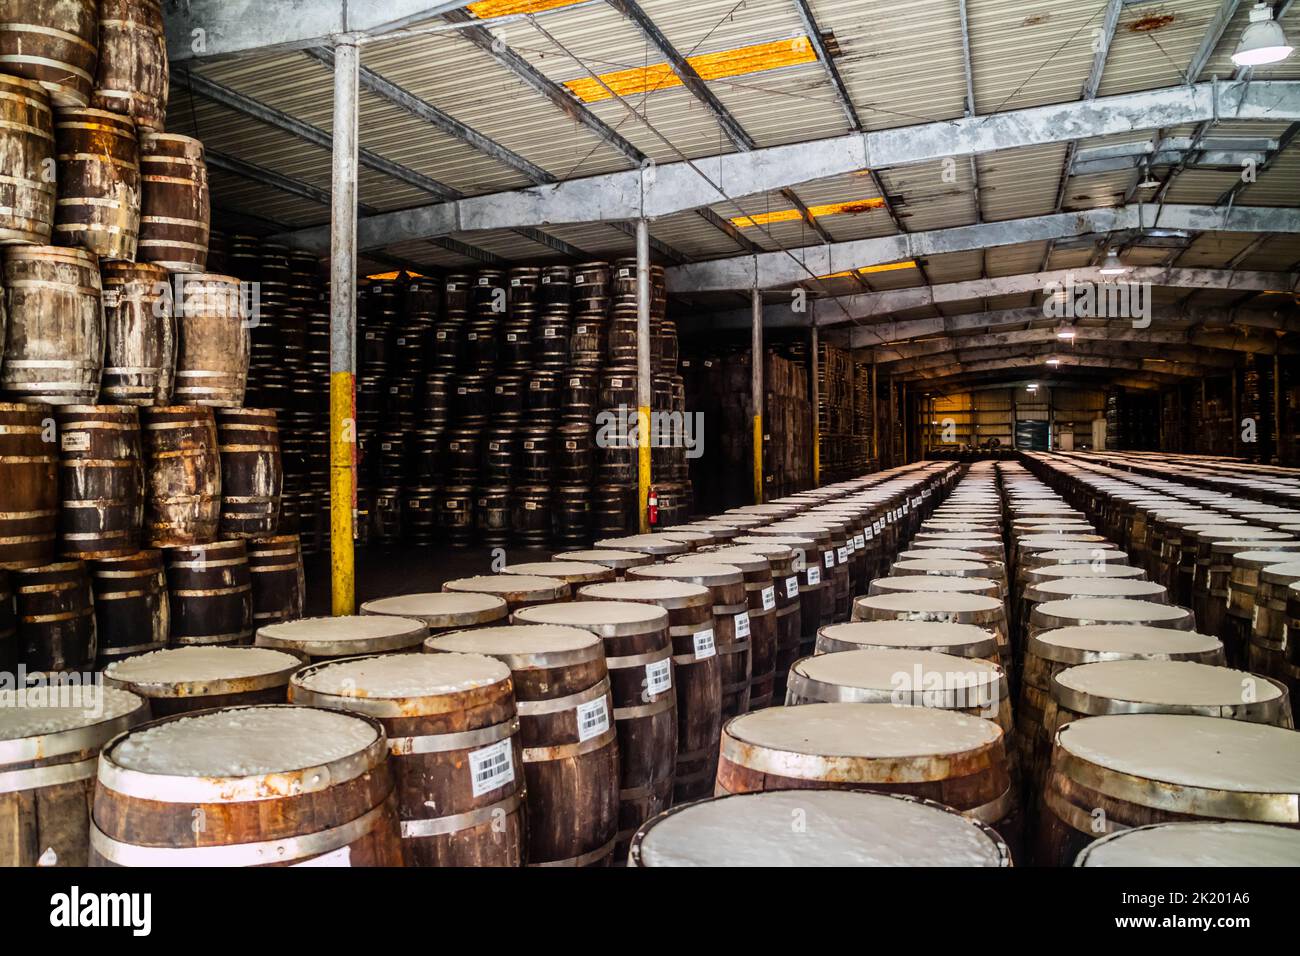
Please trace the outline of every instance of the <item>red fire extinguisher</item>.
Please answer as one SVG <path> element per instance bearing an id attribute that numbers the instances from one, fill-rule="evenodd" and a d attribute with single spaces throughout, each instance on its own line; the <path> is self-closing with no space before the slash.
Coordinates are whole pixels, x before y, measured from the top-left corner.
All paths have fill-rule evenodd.
<path id="1" fill-rule="evenodd" d="M 659 516 L 659 510 L 657 493 L 652 487 L 649 491 L 647 500 L 648 516 L 648 523 L 652 528 L 658 524 Z"/>

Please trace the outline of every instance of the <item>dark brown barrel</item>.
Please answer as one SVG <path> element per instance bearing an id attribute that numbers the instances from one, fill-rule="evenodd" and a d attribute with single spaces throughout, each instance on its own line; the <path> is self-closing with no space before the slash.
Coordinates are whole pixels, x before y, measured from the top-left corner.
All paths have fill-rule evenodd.
<path id="1" fill-rule="evenodd" d="M 139 417 L 135 407 L 104 405 L 61 405 L 56 412 L 59 429 L 60 467 L 60 550 L 63 555 L 86 559 L 127 555 L 139 549 L 143 516 L 143 490 L 144 482 Z"/>
<path id="2" fill-rule="evenodd" d="M 97 56 L 99 13 L 97 0 L 3 0 L 0 4 L 0 71 L 39 82 L 57 107 L 85 107 L 89 102 L 94 84 Z"/>
<path id="3" fill-rule="evenodd" d="M 673 651 L 668 612 L 658 607 L 615 601 L 579 601 L 520 609 L 512 618 L 515 624 L 546 624 L 575 627 L 590 631 L 603 639 L 614 705 L 613 715 L 618 738 L 620 768 L 618 858 L 622 858 L 634 832 L 646 820 L 668 808 L 672 798 L 677 742 L 676 696 L 673 686 Z"/>
<path id="4" fill-rule="evenodd" d="M 747 536 L 735 539 L 736 546 L 743 546 L 754 540 L 770 539 L 794 549 L 800 598 L 804 648 L 811 648 L 818 627 L 833 623 L 835 601 L 831 579 L 825 572 L 825 555 L 832 549 L 829 533 L 823 532 L 792 531 L 778 524 L 753 528 Z"/>
<path id="5" fill-rule="evenodd" d="M 170 403 L 174 384 L 176 353 L 176 323 L 166 270 L 148 263 L 106 262 L 101 265 L 105 324 L 105 359 L 101 383 L 101 400 L 118 404 L 143 405 L 166 405 Z"/>
<path id="6" fill-rule="evenodd" d="M 0 672 L 16 672 L 18 660 L 16 641 L 17 627 L 10 572 L 0 569 Z"/>
<path id="7" fill-rule="evenodd" d="M 155 720 L 117 738 L 102 750 L 92 813 L 91 864 L 101 866 L 238 866 L 293 865 L 315 860 L 317 865 L 396 866 L 403 864 L 387 737 L 379 722 L 354 715 L 290 705 L 263 705 L 209 710 Z M 250 762 L 258 772 L 246 773 Z"/>
<path id="8" fill-rule="evenodd" d="M 790 665 L 802 655 L 803 638 L 802 607 L 796 550 L 791 545 L 772 543 L 773 539 L 751 539 L 745 543 L 734 545 L 735 549 L 759 555 L 767 559 L 771 568 L 776 606 L 774 616 L 776 639 L 772 701 L 784 701 L 787 677 Z"/>
<path id="9" fill-rule="evenodd" d="M 84 250 L 49 246 L 9 246 L 4 253 L 4 285 L 9 326 L 3 363 L 0 367 L 0 390 L 17 400 L 66 404 L 90 404 L 98 397 L 104 347 L 104 326 L 98 265 L 94 255 Z"/>
<path id="10" fill-rule="evenodd" d="M 512 574 L 508 575 L 485 575 L 445 581 L 441 589 L 446 592 L 486 594 L 504 599 L 512 613 L 524 606 L 570 600 L 572 590 L 564 580 L 544 576 Z"/>
<path id="11" fill-rule="evenodd" d="M 213 410 L 205 406 L 168 406 L 142 409 L 141 416 L 146 475 L 145 537 L 154 547 L 204 543 L 213 540 L 217 533 L 221 504 L 221 476 L 216 425 Z"/>
<path id="12" fill-rule="evenodd" d="M 53 114 L 45 91 L 35 82 L 0 73 L 0 151 L 6 176 L 0 183 L 0 243 L 47 244 L 51 241 L 57 186 L 52 176 L 55 148 Z"/>
<path id="13" fill-rule="evenodd" d="M 251 642 L 253 634 L 251 586 L 246 547 L 241 539 L 167 548 L 165 552 L 166 571 L 171 617 L 171 644 L 176 645 L 246 644 Z"/>
<path id="14" fill-rule="evenodd" d="M 425 651 L 485 654 L 498 659 L 511 669 L 518 709 L 527 790 L 528 834 L 526 862 L 534 866 L 580 866 L 609 865 L 618 831 L 619 759 L 610 682 L 601 639 L 582 629 L 545 625 L 483 628 L 434 636 L 425 643 Z"/>
<path id="15" fill-rule="evenodd" d="M 251 300 L 245 301 L 240 281 L 233 277 L 201 274 L 185 276 L 181 300 L 177 309 L 178 342 L 174 394 L 177 402 L 224 407 L 239 407 L 243 404 L 249 364 L 250 346 L 249 325 L 254 319 Z"/>
<path id="16" fill-rule="evenodd" d="M 208 178 L 202 143 L 194 138 L 173 134 L 142 132 L 140 139 L 140 152 L 142 179 L 142 212 L 137 256 L 140 261 L 151 262 L 173 272 L 202 273 L 206 267 L 210 213 Z"/>
<path id="17" fill-rule="evenodd" d="M 147 549 L 122 557 L 101 558 L 88 563 L 93 594 L 97 636 L 97 666 L 101 668 L 118 659 L 166 647 L 170 633 L 170 610 L 161 551 Z"/>
<path id="18" fill-rule="evenodd" d="M 281 488 L 283 479 L 276 412 L 271 409 L 234 408 L 217 410 L 216 417 L 222 478 L 221 483 L 222 497 L 219 531 L 222 538 L 249 538 L 275 534 L 279 519 Z"/>
<path id="19" fill-rule="evenodd" d="M 287 700 L 289 678 L 304 665 L 300 658 L 291 654 L 264 648 L 216 646 L 186 646 L 159 650 L 129 657 L 107 665 L 103 676 L 105 685 L 130 691 L 148 700 L 153 717 L 162 717 L 219 707 L 259 704 L 282 704 Z"/>
<path id="20" fill-rule="evenodd" d="M 52 705 L 48 688 L 0 691 L 0 814 L 0 867 L 86 866 L 88 853 L 88 815 L 100 747 L 118 735 L 149 718 L 148 704 L 138 696 L 118 689 L 87 685 L 70 689 Z"/>
<path id="21" fill-rule="evenodd" d="M 169 86 L 169 67 L 164 23 L 159 0 L 99 0 L 99 57 L 92 103 L 95 107 L 131 117 L 140 129 L 162 131 L 165 125 Z"/>
<path id="22" fill-rule="evenodd" d="M 18 658 L 30 674 L 48 674 L 87 672 L 94 668 L 96 653 L 96 626 L 90 582 L 85 562 L 73 560 L 15 571 L 12 575 L 16 601 Z"/>
<path id="23" fill-rule="evenodd" d="M 708 588 L 695 584 L 672 580 L 643 580 L 584 586 L 577 594 L 580 601 L 628 601 L 656 605 L 669 613 L 669 637 L 673 643 L 674 680 L 677 702 L 677 750 L 674 775 L 674 802 L 700 799 L 711 791 L 717 766 L 718 734 L 721 724 L 722 669 L 714 639 L 713 598 Z"/>
<path id="24" fill-rule="evenodd" d="M 59 181 L 53 237 L 62 245 L 79 246 L 104 259 L 135 261 L 139 228 L 141 183 L 137 137 L 131 119 L 98 109 L 80 108 L 60 110 L 55 123 Z"/>
<path id="25" fill-rule="evenodd" d="M 510 669 L 500 661 L 477 654 L 425 654 L 407 657 L 387 655 L 311 665 L 294 676 L 289 693 L 294 703 L 362 714 L 380 721 L 386 729 L 396 786 L 404 858 L 407 866 L 521 866 L 524 852 L 524 773 Z"/>
<path id="26" fill-rule="evenodd" d="M 300 539 L 296 533 L 249 538 L 246 543 L 248 557 L 253 609 L 254 628 L 300 618 L 304 614 L 305 594 L 305 580 Z"/>
<path id="27" fill-rule="evenodd" d="M 0 569 L 11 569 L 41 565 L 53 560 L 56 553 L 59 515 L 59 491 L 57 431 L 52 408 L 40 405 L 0 403 L 0 488 L 4 489 L 3 503 L 0 507 Z"/>

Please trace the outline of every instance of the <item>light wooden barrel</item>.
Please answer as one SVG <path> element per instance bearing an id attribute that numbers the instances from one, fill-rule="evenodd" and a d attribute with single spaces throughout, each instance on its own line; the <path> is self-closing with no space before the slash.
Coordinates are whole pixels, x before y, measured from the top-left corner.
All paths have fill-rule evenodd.
<path id="1" fill-rule="evenodd" d="M 1003 665 L 1007 666 L 1010 662 L 1011 652 L 1005 608 L 1001 600 L 984 594 L 911 592 L 860 597 L 855 600 L 852 621 L 927 621 L 943 623 L 972 624 L 994 631 L 998 636 Z"/>
<path id="2" fill-rule="evenodd" d="M 59 407 L 55 414 L 59 430 L 60 480 L 60 551 L 66 556 L 87 559 L 128 555 L 139 549 L 144 512 L 143 488 L 144 482 L 139 415 L 134 407 L 105 405 L 68 405 Z"/>
<path id="3" fill-rule="evenodd" d="M 167 645 L 170 634 L 170 609 L 162 553 L 155 549 L 145 549 L 125 556 L 101 558 L 88 562 L 95 615 L 97 639 L 96 663 L 100 669 L 124 657 L 160 649 Z"/>
<path id="4" fill-rule="evenodd" d="M 176 645 L 248 644 L 253 636 L 251 585 L 246 547 L 242 540 L 171 547 L 164 550 L 171 620 L 171 644 Z"/>
<path id="5" fill-rule="evenodd" d="M 522 563 L 503 567 L 499 573 L 509 575 L 523 575 L 552 578 L 561 580 L 574 590 L 586 584 L 610 582 L 615 580 L 615 571 L 603 564 L 583 562 L 554 560 L 556 561 Z"/>
<path id="6" fill-rule="evenodd" d="M 92 101 L 93 106 L 130 117 L 140 129 L 162 131 L 165 125 L 169 88 L 169 70 L 164 22 L 159 0 L 99 0 L 99 56 Z"/>
<path id="7" fill-rule="evenodd" d="M 85 107 L 90 101 L 96 68 L 99 18 L 98 0 L 3 0 L 0 4 L 0 71 L 38 82 L 46 91 L 55 105 L 61 107 Z"/>
<path id="8" fill-rule="evenodd" d="M 196 139 L 175 134 L 142 132 L 140 138 L 140 156 L 142 179 L 142 205 L 137 257 L 140 261 L 155 263 L 171 272 L 202 273 L 206 265 L 209 233 L 210 205 L 208 178 L 202 143 Z"/>
<path id="9" fill-rule="evenodd" d="M 1288 657 L 1287 608 L 1291 585 L 1300 581 L 1300 561 L 1293 560 L 1295 556 L 1290 560 L 1260 569 L 1248 655 L 1250 670 L 1279 680 L 1294 690 L 1300 687 L 1300 669 Z"/>
<path id="10" fill-rule="evenodd" d="M 0 367 L 0 391 L 18 401 L 60 404 L 91 404 L 98 396 L 104 351 L 104 321 L 102 312 L 100 275 L 94 255 L 81 249 L 46 246 L 9 246 L 4 249 L 3 270 L 8 326 L 3 363 Z"/>
<path id="11" fill-rule="evenodd" d="M 853 791 L 776 791 L 726 795 L 673 809 L 647 823 L 635 836 L 628 865 L 640 867 L 888 867 L 943 866 L 1010 867 L 1011 851 L 994 829 L 933 801 L 901 795 Z M 790 826 L 792 818 L 806 821 L 806 828 Z M 925 832 L 927 839 L 917 842 L 912 835 Z"/>
<path id="12" fill-rule="evenodd" d="M 57 551 L 57 532 L 60 514 L 59 503 L 58 454 L 55 424 L 52 407 L 32 404 L 0 403 L 0 487 L 5 488 L 5 504 L 0 510 L 0 569 L 13 569 L 40 565 L 52 561 Z"/>
<path id="13" fill-rule="evenodd" d="M 1217 867 L 1300 867 L 1300 831 L 1273 825 L 1231 822 L 1199 823 L 1193 821 L 1155 824 L 1116 831 L 1089 844 L 1075 857 L 1074 867 L 1169 867 L 1192 868 Z"/>
<path id="14" fill-rule="evenodd" d="M 889 575 L 893 577 L 929 576 L 971 578 L 981 578 L 994 581 L 998 586 L 1000 597 L 1005 597 L 1007 588 L 1004 565 L 978 561 L 933 558 L 929 559 L 897 560 L 891 565 Z"/>
<path id="15" fill-rule="evenodd" d="M 994 631 L 976 625 L 919 621 L 884 620 L 852 622 L 832 625 L 819 629 L 815 654 L 835 653 L 870 648 L 890 648 L 922 650 L 961 657 L 975 658 L 997 664 L 1001 660 L 997 637 Z"/>
<path id="16" fill-rule="evenodd" d="M 37 82 L 11 75 L 0 65 L 0 153 L 6 173 L 0 184 L 0 244 L 49 244 L 52 234 L 56 196 L 55 182 L 49 175 L 55 155 L 54 120 L 47 94 Z"/>
<path id="17" fill-rule="evenodd" d="M 197 274 L 184 276 L 182 297 L 177 307 L 177 352 L 174 393 L 177 403 L 237 408 L 243 405 L 250 357 L 250 343 L 248 306 L 243 300 L 240 279 L 212 274 Z"/>
<path id="18" fill-rule="evenodd" d="M 99 749 L 112 738 L 149 718 L 147 701 L 119 689 L 89 687 L 67 688 L 67 694 L 52 702 L 47 699 L 48 690 L 0 690 L 0 867 L 85 866 L 88 860 L 90 809 Z"/>
<path id="19" fill-rule="evenodd" d="M 583 586 L 577 594 L 578 601 L 627 601 L 656 606 L 668 612 L 668 629 L 673 655 L 673 680 L 676 692 L 677 747 L 673 777 L 673 802 L 699 799 L 710 794 L 717 766 L 718 736 L 721 725 L 721 664 L 716 651 L 712 593 L 701 585 L 672 580 L 645 580 Z"/>
<path id="20" fill-rule="evenodd" d="M 642 566 L 654 563 L 654 557 L 642 552 L 596 548 L 598 549 L 563 552 L 553 555 L 553 560 L 561 562 L 577 562 L 601 565 L 614 570 L 617 580 L 622 580 L 628 568 Z"/>
<path id="21" fill-rule="evenodd" d="M 252 538 L 246 541 L 251 587 L 254 629 L 303 617 L 305 600 L 305 579 L 299 534 L 286 534 Z"/>
<path id="22" fill-rule="evenodd" d="M 283 471 L 281 463 L 279 430 L 274 409 L 220 408 L 216 413 L 222 492 L 219 533 L 222 538 L 250 538 L 275 534 L 279 521 Z"/>
<path id="23" fill-rule="evenodd" d="M 105 361 L 101 382 L 102 400 L 116 404 L 167 406 L 172 400 L 176 355 L 176 322 L 168 285 L 168 274 L 160 267 L 147 263 L 106 262 L 101 265 L 106 344 Z"/>
<path id="24" fill-rule="evenodd" d="M 522 866 L 525 844 L 523 755 L 510 670 L 503 662 L 483 655 L 449 653 L 363 657 L 312 664 L 295 674 L 289 691 L 293 703 L 361 714 L 379 721 L 386 728 L 397 797 L 403 855 L 407 866 Z"/>
<path id="25" fill-rule="evenodd" d="M 184 646 L 158 650 L 129 657 L 110 663 L 104 672 L 104 684 L 129 691 L 147 699 L 154 717 L 171 716 L 209 709 L 260 704 L 281 704 L 286 702 L 290 677 L 304 665 L 300 657 L 289 653 L 263 648 L 223 646 Z"/>
<path id="26" fill-rule="evenodd" d="M 601 638 L 578 628 L 543 625 L 520 625 L 451 632 L 429 638 L 424 645 L 427 652 L 476 653 L 494 657 L 509 666 L 515 686 L 526 788 L 528 831 L 526 862 L 532 866 L 589 866 L 610 864 L 618 829 L 619 758 L 610 684 Z"/>
<path id="27" fill-rule="evenodd" d="M 216 537 L 219 523 L 221 499 L 221 475 L 216 424 L 213 410 L 205 406 L 166 406 L 141 409 L 143 447 L 146 467 L 145 538 L 154 546 L 170 546 L 210 542 Z"/>
<path id="28" fill-rule="evenodd" d="M 16 606 L 18 658 L 30 674 L 84 673 L 93 670 L 96 656 L 96 625 L 90 581 L 85 563 L 78 559 L 14 571 L 12 575 Z"/>
<path id="29" fill-rule="evenodd" d="M 290 705 L 263 705 L 208 710 L 169 717 L 142 725 L 108 743 L 101 753 L 91 824 L 91 864 L 101 866 L 231 866 L 296 865 L 397 866 L 402 864 L 396 796 L 388 759 L 389 744 L 381 723 L 361 716 Z"/>
<path id="30" fill-rule="evenodd" d="M 412 619 L 423 622 L 431 635 L 454 630 L 460 630 L 507 623 L 510 611 L 504 598 L 478 593 L 432 592 L 397 596 L 363 602 L 360 610 L 362 615 L 385 615 Z"/>
<path id="31" fill-rule="evenodd" d="M 485 594 L 500 598 L 506 602 L 511 613 L 525 606 L 570 600 L 571 588 L 567 583 L 560 579 L 543 576 L 517 574 L 513 575 L 485 575 L 447 581 L 441 586 L 444 592 Z"/>
<path id="32" fill-rule="evenodd" d="M 1258 723 L 1183 714 L 1138 713 L 1089 717 L 1069 722 L 1055 734 L 1049 771 L 1044 788 L 1044 808 L 1037 847 L 1044 864 L 1068 865 L 1093 839 L 1124 828 L 1182 820 L 1233 820 L 1300 827 L 1300 736 L 1291 730 Z"/>
<path id="33" fill-rule="evenodd" d="M 256 645 L 294 653 L 311 661 L 385 653 L 418 652 L 429 631 L 423 621 L 385 615 L 361 615 L 355 616 L 304 618 L 263 626 L 256 630 Z"/>
<path id="34" fill-rule="evenodd" d="M 53 236 L 61 245 L 78 246 L 105 260 L 135 261 L 139 229 L 141 188 L 138 142 L 132 119 L 90 107 L 59 110 L 55 124 L 59 185 Z"/>
<path id="35" fill-rule="evenodd" d="M 511 618 L 515 624 L 545 624 L 581 628 L 599 636 L 603 641 L 613 700 L 613 716 L 618 739 L 620 776 L 618 841 L 614 857 L 620 861 L 625 855 L 633 833 L 648 819 L 665 810 L 671 804 L 677 745 L 676 693 L 673 682 L 673 647 L 669 632 L 669 613 L 660 607 L 619 601 L 579 601 L 523 608 Z"/>

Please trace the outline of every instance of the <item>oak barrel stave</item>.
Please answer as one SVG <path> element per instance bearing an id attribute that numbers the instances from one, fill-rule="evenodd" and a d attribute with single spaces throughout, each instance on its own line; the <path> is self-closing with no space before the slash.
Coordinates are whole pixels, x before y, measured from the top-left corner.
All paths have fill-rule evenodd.
<path id="1" fill-rule="evenodd" d="M 57 431 L 52 408 L 47 405 L 0 403 L 0 487 L 5 488 L 4 505 L 0 509 L 0 569 L 13 569 L 44 564 L 53 560 L 56 554 L 59 517 L 59 492 Z"/>
<path id="2" fill-rule="evenodd" d="M 104 259 L 135 261 L 139 228 L 141 186 L 138 145 L 135 129 L 130 119 L 99 109 L 79 108 L 59 110 L 55 124 L 59 184 L 53 236 L 63 245 L 79 246 Z"/>
<path id="3" fill-rule="evenodd" d="M 0 72 L 0 167 L 7 171 L 0 183 L 0 244 L 48 244 L 51 240 L 57 189 L 53 178 L 55 147 L 53 114 L 47 94 L 38 83 Z"/>
<path id="4" fill-rule="evenodd" d="M 87 559 L 128 555 L 139 549 L 144 512 L 144 476 L 139 418 L 135 407 L 104 405 L 60 405 L 55 415 L 59 428 L 60 468 L 60 546 L 64 556 Z"/>
<path id="5" fill-rule="evenodd" d="M 251 584 L 246 547 L 242 539 L 166 548 L 165 560 L 171 620 L 171 644 L 178 645 L 249 644 L 253 637 Z"/>

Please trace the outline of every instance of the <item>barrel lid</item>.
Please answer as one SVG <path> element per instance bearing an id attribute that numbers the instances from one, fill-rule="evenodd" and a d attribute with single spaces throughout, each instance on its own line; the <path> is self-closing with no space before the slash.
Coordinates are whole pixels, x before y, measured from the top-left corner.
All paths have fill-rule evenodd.
<path id="1" fill-rule="evenodd" d="M 937 594 L 919 592 L 884 594 L 856 598 L 854 602 L 854 619 L 862 619 L 861 611 L 871 611 L 902 615 L 905 621 L 908 613 L 956 613 L 1003 612 L 1003 603 L 998 599 L 984 594 L 954 593 Z"/>
<path id="2" fill-rule="evenodd" d="M 1065 626 L 1067 622 L 1082 624 L 1139 624 L 1161 622 L 1186 624 L 1186 629 L 1191 629 L 1191 614 L 1187 609 L 1177 606 L 1127 598 L 1077 597 L 1043 602 L 1037 605 L 1031 615 L 1031 621 L 1049 626 Z"/>
<path id="3" fill-rule="evenodd" d="M 644 633 L 668 627 L 669 620 L 667 611 L 655 605 L 609 600 L 591 600 L 532 606 L 515 611 L 512 620 L 517 624 L 543 624 L 576 627 L 591 631 L 603 637 L 614 637 Z"/>
<path id="4" fill-rule="evenodd" d="M 922 648 L 872 647 L 802 658 L 791 667 L 791 681 L 797 675 L 819 683 L 868 690 L 909 693 L 934 692 L 946 695 L 977 687 L 991 687 L 1004 682 L 1004 672 L 1000 666 L 975 658 L 959 657 Z"/>
<path id="5" fill-rule="evenodd" d="M 1075 859 L 1076 867 L 1300 867 L 1300 830 L 1288 827 L 1238 822 L 1188 822 L 1157 824 L 1119 830 L 1087 845 Z"/>
<path id="6" fill-rule="evenodd" d="M 956 866 L 995 867 L 1010 865 L 1010 853 L 993 831 L 937 803 L 901 795 L 839 790 L 765 791 L 730 795 L 680 806 L 647 822 L 634 838 L 630 852 L 633 865 L 652 867 Z M 791 827 L 794 817 L 803 821 L 807 826 Z"/>
<path id="7" fill-rule="evenodd" d="M 81 686 L 24 688 L 0 690 L 0 741 L 14 741 L 76 731 L 136 714 L 143 720 L 147 704 L 141 697 L 124 689 L 87 685 Z M 0 743 L 0 762 L 24 759 L 21 755 L 14 754 L 9 746 Z M 48 754 L 32 754 L 28 759 L 37 759 Z"/>
<path id="8" fill-rule="evenodd" d="M 448 696 L 499 683 L 510 678 L 510 669 L 498 659 L 480 654 L 442 653 L 441 654 L 381 655 L 353 658 L 313 665 L 301 670 L 293 679 L 294 688 L 336 697 L 391 700 Z M 411 713 L 387 716 L 415 716 Z"/>
<path id="9" fill-rule="evenodd" d="M 1112 547 L 1094 547 L 1092 548 L 1069 548 L 1041 551 L 1034 555 L 1035 560 L 1043 562 L 1048 565 L 1054 564 L 1108 562 L 1126 564 L 1130 561 L 1127 553 Z"/>
<path id="10" fill-rule="evenodd" d="M 683 553 L 690 548 L 685 541 L 658 534 L 646 534 L 598 540 L 594 543 L 596 547 L 638 552 L 659 556 L 663 555 Z"/>
<path id="11" fill-rule="evenodd" d="M 1144 625 L 1075 625 L 1043 631 L 1030 639 L 1030 653 L 1045 659 L 1072 664 L 1099 659 L 1151 658 L 1156 659 L 1191 659 L 1212 658 L 1222 654 L 1223 646 L 1219 638 L 1194 632 Z"/>
<path id="12" fill-rule="evenodd" d="M 667 564 L 696 563 L 703 561 L 717 561 L 740 568 L 743 572 L 770 571 L 771 565 L 768 558 L 742 546 L 720 548 L 705 552 L 698 552 L 689 556 L 670 556 L 667 560 Z"/>
<path id="13" fill-rule="evenodd" d="M 583 586 L 577 594 L 580 599 L 594 600 L 662 602 L 665 607 L 679 607 L 701 603 L 712 604 L 709 588 L 691 582 L 669 579 L 648 579 L 596 584 Z"/>
<path id="14" fill-rule="evenodd" d="M 425 642 L 426 650 L 438 652 L 447 651 L 488 655 L 503 660 L 514 669 L 532 666 L 557 666 L 561 664 L 603 657 L 603 646 L 600 637 L 587 630 L 575 627 L 545 624 L 507 625 L 450 632 L 428 638 Z"/>
<path id="15" fill-rule="evenodd" d="M 998 561 L 978 552 L 958 549 L 942 548 L 916 547 L 899 553 L 894 563 L 895 568 L 902 562 L 939 560 L 977 563 L 981 566 L 1002 566 L 1002 562 Z"/>
<path id="16" fill-rule="evenodd" d="M 704 529 L 679 525 L 660 528 L 656 533 L 672 538 L 697 544 L 704 544 L 711 543 L 716 540 L 718 536 Z"/>
<path id="17" fill-rule="evenodd" d="M 1233 553 L 1232 558 L 1233 564 L 1244 568 L 1258 571 L 1268 566 L 1294 560 L 1295 556 L 1293 552 L 1264 549 L 1241 551 Z"/>
<path id="18" fill-rule="evenodd" d="M 1238 707 L 1247 702 L 1246 687 L 1250 688 L 1249 702 L 1260 703 L 1281 699 L 1283 692 L 1278 686 L 1249 672 L 1199 662 L 1144 659 L 1129 659 L 1093 662 L 1068 668 L 1053 677 L 1053 692 L 1057 699 L 1076 712 L 1095 714 L 1114 711 L 1097 709 L 1096 701 L 1121 702 L 1141 705 Z"/>
<path id="19" fill-rule="evenodd" d="M 430 627 L 444 628 L 463 627 L 504 619 L 509 613 L 505 600 L 492 595 L 469 592 L 426 592 L 422 593 L 399 595 L 365 602 L 361 606 L 361 615 L 379 615 L 410 618 L 424 623 Z"/>
<path id="20" fill-rule="evenodd" d="M 1036 602 L 1048 602 L 1072 596 L 1081 597 L 1113 597 L 1134 598 L 1157 601 L 1167 598 L 1167 589 L 1156 582 L 1126 578 L 1115 578 L 1084 576 L 1077 576 L 1040 581 L 1026 588 L 1024 595 L 1025 600 Z"/>
<path id="21" fill-rule="evenodd" d="M 928 531 L 922 530 L 916 535 L 914 540 L 945 540 L 949 539 L 988 543 L 1001 545 L 1002 539 L 1000 533 L 967 531 L 954 532 L 940 531 Z"/>
<path id="22" fill-rule="evenodd" d="M 256 646 L 300 651 L 311 656 L 329 657 L 371 652 L 398 650 L 418 646 L 428 632 L 427 626 L 420 620 L 384 615 L 305 618 L 263 626 L 256 631 Z"/>
<path id="23" fill-rule="evenodd" d="M 979 656 L 997 652 L 996 634 L 977 625 L 942 622 L 884 620 L 851 622 L 822 626 L 817 633 L 820 640 L 877 647 L 921 648 L 959 656 Z M 967 649 L 975 653 L 961 653 Z"/>
<path id="24" fill-rule="evenodd" d="M 1214 790 L 1238 793 L 1277 794 L 1288 796 L 1288 822 L 1297 822 L 1295 796 L 1300 793 L 1300 735 L 1293 730 L 1238 720 L 1179 714 L 1142 713 L 1086 717 L 1070 722 L 1057 732 L 1055 745 L 1068 755 L 1098 767 L 1144 780 L 1154 780 L 1190 790 Z"/>
<path id="25" fill-rule="evenodd" d="M 1273 539 L 1263 543 L 1257 539 L 1242 539 L 1214 540 L 1210 547 L 1212 554 L 1233 556 L 1240 553 L 1254 551 L 1258 552 L 1261 547 L 1267 547 L 1270 551 L 1283 552 L 1300 551 L 1300 540 L 1290 535 L 1280 540 Z"/>
<path id="26" fill-rule="evenodd" d="M 732 541 L 733 545 L 739 547 L 751 545 L 761 546 L 773 543 L 796 549 L 803 549 L 816 546 L 818 542 L 813 538 L 789 534 L 783 535 L 776 534 L 770 535 L 753 534 L 738 537 Z"/>
<path id="27" fill-rule="evenodd" d="M 680 579 L 692 581 L 709 587 L 743 583 L 743 572 L 739 567 L 730 564 L 709 562 L 694 560 L 629 569 L 628 577 L 640 580 L 650 579 Z"/>
<path id="28" fill-rule="evenodd" d="M 517 576 L 550 577 L 559 579 L 571 585 L 590 583 L 612 579 L 613 569 L 602 564 L 571 561 L 550 561 L 525 563 L 504 566 L 499 573 Z"/>
<path id="29" fill-rule="evenodd" d="M 1300 580 L 1300 561 L 1290 561 L 1267 566 L 1260 570 L 1260 580 L 1268 584 L 1289 585 Z"/>
<path id="30" fill-rule="evenodd" d="M 599 564 L 617 570 L 652 563 L 654 557 L 643 552 L 609 549 L 592 549 L 559 553 L 552 556 L 557 561 Z"/>
<path id="31" fill-rule="evenodd" d="M 446 581 L 443 585 L 443 591 L 480 593 L 503 597 L 508 603 L 524 600 L 557 600 L 567 597 L 570 589 L 565 581 L 552 577 L 521 574 L 482 575 Z"/>
<path id="32" fill-rule="evenodd" d="M 733 544 L 710 551 L 703 551 L 702 555 L 709 556 L 713 555 L 724 556 L 731 552 L 738 554 L 748 554 L 760 557 L 770 561 L 784 561 L 793 560 L 796 551 L 788 545 L 774 543 L 774 539 L 764 539 L 757 542 L 753 540 L 748 541 L 743 544 Z M 735 563 L 729 559 L 727 563 Z"/>
<path id="33" fill-rule="evenodd" d="M 922 538 L 918 536 L 911 541 L 909 546 L 912 551 L 923 549 L 940 550 L 956 550 L 996 556 L 999 561 L 1005 552 L 1000 538 L 982 540 L 965 537 L 932 537 Z"/>
<path id="34" fill-rule="evenodd" d="M 963 575 L 978 576 L 978 573 L 990 570 L 990 564 L 975 560 L 952 560 L 935 558 L 930 559 L 896 560 L 891 567 L 891 576 L 902 576 L 934 574 L 939 575 Z M 902 575 L 898 572 L 908 572 Z"/>
<path id="35" fill-rule="evenodd" d="M 1288 540 L 1292 538 L 1290 534 L 1266 528 L 1262 528 L 1245 525 L 1238 526 L 1212 525 L 1195 529 L 1195 534 L 1198 542 L 1210 543 L 1227 540 L 1259 541 Z"/>
<path id="36" fill-rule="evenodd" d="M 869 589 L 871 593 L 905 592 L 910 593 L 999 593 L 999 584 L 987 578 L 916 574 L 884 577 L 873 579 Z"/>
<path id="37" fill-rule="evenodd" d="M 291 674 L 302 666 L 302 660 L 293 654 L 265 647 L 192 645 L 163 649 L 132 656 L 111 663 L 104 669 L 104 680 L 114 686 L 120 685 L 146 697 L 193 697 L 258 690 L 287 684 Z"/>

